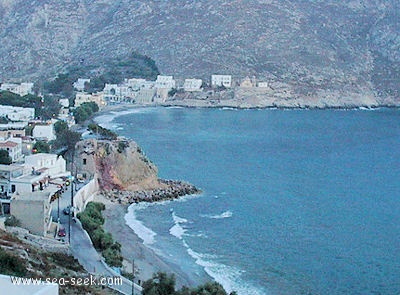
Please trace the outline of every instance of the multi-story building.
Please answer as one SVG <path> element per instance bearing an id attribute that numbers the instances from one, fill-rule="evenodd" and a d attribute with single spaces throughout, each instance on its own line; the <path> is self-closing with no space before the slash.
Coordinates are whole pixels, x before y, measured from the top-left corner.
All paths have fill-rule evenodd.
<path id="1" fill-rule="evenodd" d="M 46 186 L 41 189 L 32 192 L 18 193 L 12 195 L 10 213 L 21 223 L 21 227 L 28 229 L 33 234 L 44 236 L 46 236 L 50 229 L 52 222 L 51 212 L 52 210 L 52 203 L 60 196 L 62 188 L 57 185 L 47 183 Z"/>
<path id="2" fill-rule="evenodd" d="M 211 86 L 214 87 L 220 87 L 225 86 L 223 87 L 230 88 L 232 85 L 232 76 L 230 75 L 212 75 L 211 78 Z"/>
<path id="3" fill-rule="evenodd" d="M 173 76 L 168 76 L 158 75 L 156 80 L 155 83 L 155 88 L 160 89 L 168 89 L 168 91 L 174 88 L 176 88 L 176 82 L 173 78 Z"/>
<path id="4" fill-rule="evenodd" d="M 29 122 L 29 121 L 34 119 L 35 111 L 35 109 L 33 108 L 13 107 L 15 106 L 0 105 L 0 114 L 5 117 L 7 117 L 10 121 L 19 122 Z"/>
<path id="5" fill-rule="evenodd" d="M 21 123 L 17 122 L 19 123 L 12 123 L 4 124 L 0 124 L 0 138 L 4 138 L 6 139 L 12 137 L 24 137 L 25 135 L 25 127 L 28 125 L 25 123 Z"/>
<path id="6" fill-rule="evenodd" d="M 61 157 L 55 154 L 40 153 L 31 155 L 25 157 L 25 175 L 34 172 L 39 172 L 52 178 L 58 177 L 65 176 L 69 175 L 70 173 L 66 171 L 66 161 Z"/>
<path id="7" fill-rule="evenodd" d="M 76 95 L 75 100 L 75 107 L 78 107 L 84 103 L 91 102 L 93 102 L 97 104 L 99 108 L 103 108 L 106 104 L 103 93 L 97 93 L 91 94 L 82 92 L 78 92 Z"/>
<path id="8" fill-rule="evenodd" d="M 52 123 L 48 124 L 42 125 L 35 125 L 35 126 L 32 131 L 32 135 L 35 139 L 42 140 L 50 141 L 56 139 L 56 137 L 54 129 L 54 124 Z"/>
<path id="9" fill-rule="evenodd" d="M 0 90 L 5 91 L 7 91 L 23 96 L 30 94 L 34 94 L 33 88 L 34 84 L 32 83 L 23 83 L 19 84 L 9 83 L 4 83 L 0 85 Z"/>
<path id="10" fill-rule="evenodd" d="M 201 91 L 202 81 L 201 79 L 185 79 L 183 89 L 184 87 L 184 91 L 193 92 L 197 91 Z"/>
<path id="11" fill-rule="evenodd" d="M 0 139 L 0 149 L 8 151 L 9 155 L 14 163 L 22 160 L 23 155 L 22 152 L 22 138 L 17 138 L 11 137 L 7 139 Z"/>

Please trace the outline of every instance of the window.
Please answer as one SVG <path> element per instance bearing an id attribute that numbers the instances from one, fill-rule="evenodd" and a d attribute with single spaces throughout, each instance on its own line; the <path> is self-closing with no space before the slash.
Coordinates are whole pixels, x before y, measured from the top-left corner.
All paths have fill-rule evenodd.
<path id="1" fill-rule="evenodd" d="M 83 159 L 83 165 L 86 165 L 87 163 L 87 159 Z"/>
<path id="2" fill-rule="evenodd" d="M 16 186 L 15 185 L 11 185 L 11 191 L 13 194 L 16 190 Z"/>

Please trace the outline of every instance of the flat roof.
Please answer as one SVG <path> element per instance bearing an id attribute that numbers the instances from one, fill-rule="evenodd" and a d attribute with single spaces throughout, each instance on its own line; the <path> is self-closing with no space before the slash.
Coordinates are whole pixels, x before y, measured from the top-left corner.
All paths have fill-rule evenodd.
<path id="1" fill-rule="evenodd" d="M 25 168 L 21 165 L 10 165 L 0 164 L 0 171 L 6 171 L 8 172 L 22 169 Z"/>
<path id="2" fill-rule="evenodd" d="M 19 145 L 15 142 L 10 141 L 6 141 L 4 142 L 0 142 L 0 147 L 12 148 L 17 146 Z"/>
<path id="3" fill-rule="evenodd" d="M 30 201 L 28 200 L 37 201 L 46 201 L 60 189 L 57 185 L 51 184 L 49 184 L 48 187 L 45 187 L 44 190 L 38 190 L 34 192 L 20 193 L 14 193 L 12 197 L 13 197 L 14 200 L 21 200 Z"/>

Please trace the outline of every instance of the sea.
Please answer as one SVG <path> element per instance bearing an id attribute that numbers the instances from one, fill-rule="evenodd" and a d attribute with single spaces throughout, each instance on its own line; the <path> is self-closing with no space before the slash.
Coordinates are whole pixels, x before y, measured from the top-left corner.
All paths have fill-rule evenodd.
<path id="1" fill-rule="evenodd" d="M 128 224 L 148 246 L 164 259 L 176 265 L 195 282 L 205 282 L 204 273 L 222 284 L 229 292 L 235 290 L 240 295 L 277 294 L 400 294 L 400 111 L 395 109 L 355 110 L 297 110 L 265 109 L 239 110 L 226 108 L 216 109 L 161 108 L 139 108 L 103 114 L 96 119 L 100 124 L 136 141 L 142 148 L 148 158 L 158 166 L 160 178 L 185 180 L 202 189 L 202 194 L 162 203 L 131 205 L 125 218 Z"/>

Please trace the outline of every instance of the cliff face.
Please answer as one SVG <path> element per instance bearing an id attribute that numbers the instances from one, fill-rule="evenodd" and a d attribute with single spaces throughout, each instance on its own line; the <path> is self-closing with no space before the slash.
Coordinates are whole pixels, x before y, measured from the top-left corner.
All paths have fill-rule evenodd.
<path id="1" fill-rule="evenodd" d="M 75 162 L 84 163 L 78 167 L 78 172 L 86 173 L 91 176 L 96 172 L 98 177 L 100 188 L 104 190 L 110 190 L 114 189 L 121 190 L 133 190 L 131 191 L 152 189 L 161 187 L 157 175 L 158 171 L 156 166 L 147 159 L 143 154 L 139 146 L 134 141 L 121 140 L 115 141 L 90 139 L 78 143 L 77 148 L 77 154 L 80 159 Z"/>
<path id="2" fill-rule="evenodd" d="M 307 99 L 365 95 L 377 97 L 377 103 L 382 104 L 397 101 L 399 96 L 400 58 L 400 31 L 399 2 L 394 0 L 382 1 L 326 0 L 257 0 L 253 1 L 233 0 L 164 1 L 156 0 L 143 1 L 85 0 L 38 0 L 34 1 L 9 0 L 0 2 L 0 54 L 0 80 L 33 76 L 38 74 L 53 75 L 67 64 L 85 64 L 98 63 L 112 57 L 124 56 L 134 50 L 144 53 L 155 59 L 164 74 L 208 78 L 211 73 L 229 73 L 240 76 L 251 75 L 283 83 L 292 96 Z"/>

